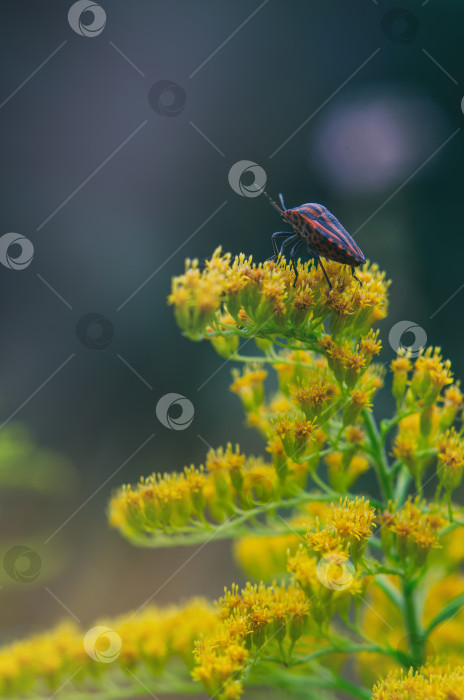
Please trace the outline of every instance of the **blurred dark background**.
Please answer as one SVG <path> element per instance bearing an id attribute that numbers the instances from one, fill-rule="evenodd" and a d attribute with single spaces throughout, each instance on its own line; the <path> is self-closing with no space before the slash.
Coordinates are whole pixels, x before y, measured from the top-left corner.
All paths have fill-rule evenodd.
<path id="1" fill-rule="evenodd" d="M 95 617 L 138 607 L 158 590 L 152 602 L 174 601 L 191 594 L 219 595 L 224 585 L 241 578 L 231 562 L 229 543 L 210 544 L 184 565 L 192 550 L 136 551 L 108 528 L 105 510 L 112 489 L 150 473 L 202 462 L 207 446 L 238 441 L 247 452 L 261 452 L 261 440 L 244 427 L 240 403 L 228 391 L 231 369 L 208 346 L 183 339 L 166 304 L 172 275 L 182 272 L 185 257 L 207 258 L 217 246 L 263 260 L 271 254 L 270 234 L 282 225 L 264 197 L 239 196 L 229 185 L 228 172 L 234 163 L 246 159 L 264 168 L 270 193 L 284 192 L 288 207 L 311 201 L 324 203 L 356 238 L 367 257 L 378 262 L 393 280 L 390 317 L 382 323 L 383 361 L 395 356 L 387 340 L 390 327 L 401 320 L 416 322 L 452 361 L 457 376 L 464 376 L 462 305 L 464 297 L 463 248 L 463 41 L 464 6 L 460 2 L 431 0 L 396 3 L 388 0 L 200 1 L 101 0 L 107 23 L 87 9 L 72 28 L 67 18 L 71 2 L 9 0 L 2 3 L 0 110 L 3 172 L 0 237 L 12 232 L 25 237 L 33 247 L 22 239 L 1 251 L 0 282 L 2 288 L 1 399 L 2 432 L 21 422 L 40 450 L 52 450 L 75 467 L 63 471 L 64 489 L 39 491 L 31 486 L 35 461 L 31 458 L 29 475 L 1 496 L 2 548 L 30 544 L 39 554 L 50 577 L 3 587 L 2 639 L 45 627 L 70 613 L 88 625 Z M 194 421 L 186 431 L 167 430 L 155 417 L 157 399 L 172 391 L 188 398 L 194 404 Z M 379 397 L 378 416 L 392 407 Z"/>

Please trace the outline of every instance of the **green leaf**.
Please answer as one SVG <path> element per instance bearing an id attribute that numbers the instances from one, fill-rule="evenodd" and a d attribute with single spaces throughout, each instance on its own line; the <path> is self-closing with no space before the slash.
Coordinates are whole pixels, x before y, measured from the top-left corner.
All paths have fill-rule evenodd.
<path id="1" fill-rule="evenodd" d="M 439 625 L 448 620 L 454 617 L 460 610 L 464 605 L 464 592 L 449 602 L 440 612 L 429 624 L 426 629 L 426 634 L 428 635 L 434 629 Z"/>

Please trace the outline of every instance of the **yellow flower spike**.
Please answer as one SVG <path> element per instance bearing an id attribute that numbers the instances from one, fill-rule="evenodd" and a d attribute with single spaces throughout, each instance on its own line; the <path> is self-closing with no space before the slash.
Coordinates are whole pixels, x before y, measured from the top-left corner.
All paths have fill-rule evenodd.
<path id="1" fill-rule="evenodd" d="M 185 467 L 184 471 L 186 483 L 189 491 L 193 510 L 197 517 L 203 518 L 206 501 L 204 491 L 207 481 L 207 480 L 202 465 L 199 470 L 195 470 L 195 468 L 192 464 L 190 467 Z"/>
<path id="2" fill-rule="evenodd" d="M 299 287 L 292 299 L 290 306 L 289 317 L 290 322 L 296 326 L 301 326 L 310 319 L 315 300 L 315 296 L 314 291 L 307 287 Z"/>
<path id="3" fill-rule="evenodd" d="M 331 513 L 328 522 L 335 530 L 343 542 L 350 547 L 350 553 L 353 554 L 353 548 L 360 549 L 373 533 L 372 528 L 376 519 L 375 508 L 369 505 L 369 501 L 361 497 L 357 497 L 353 500 L 345 499 L 341 499 L 338 506 L 331 505 Z"/>
<path id="4" fill-rule="evenodd" d="M 458 435 L 452 427 L 451 429 L 438 439 L 438 456 L 437 473 L 440 483 L 449 495 L 458 487 L 461 482 L 464 471 L 464 438 Z"/>
<path id="5" fill-rule="evenodd" d="M 248 584 L 240 593 L 237 586 L 233 586 L 231 590 L 225 590 L 225 596 L 218 601 L 222 622 L 211 634 L 204 637 L 195 647 L 196 666 L 192 673 L 194 678 L 202 681 L 205 688 L 210 694 L 224 698 L 224 689 L 232 682 L 240 683 L 243 672 L 264 644 L 271 649 L 283 641 L 282 629 L 286 633 L 293 619 L 297 619 L 302 632 L 308 611 L 303 592 L 296 585 L 280 586 L 274 585 L 267 587 L 262 583 L 258 585 Z"/>
<path id="6" fill-rule="evenodd" d="M 261 323 L 268 327 L 293 329 L 304 334 L 306 325 L 330 316 L 330 323 L 340 329 L 356 328 L 356 334 L 367 333 L 375 320 L 384 317 L 387 305 L 386 298 L 388 285 L 377 266 L 367 264 L 357 273 L 363 277 L 363 288 L 337 263 L 328 260 L 327 270 L 333 281 L 334 289 L 328 298 L 326 281 L 321 271 L 308 263 L 298 263 L 299 280 L 295 288 L 293 267 L 282 260 L 277 264 L 271 261 L 257 264 L 242 254 L 232 260 L 230 254 L 223 255 L 220 250 L 216 250 L 211 260 L 206 261 L 204 270 L 199 270 L 198 261 L 187 261 L 185 274 L 174 279 L 169 302 L 173 307 L 179 324 L 186 334 L 195 339 L 207 336 L 206 327 L 219 328 L 225 310 L 238 322 L 248 328 L 258 329 Z M 223 339 L 213 341 L 220 353 L 225 354 L 233 351 L 233 347 L 227 347 Z"/>
<path id="7" fill-rule="evenodd" d="M 371 409 L 372 405 L 371 399 L 374 389 L 365 387 L 360 387 L 350 391 L 350 400 L 345 405 L 343 409 L 343 423 L 345 426 L 353 424 L 359 417 L 363 409 Z"/>
<path id="8" fill-rule="evenodd" d="M 445 390 L 444 394 L 443 407 L 440 415 L 439 426 L 441 430 L 446 429 L 451 427 L 457 415 L 458 411 L 462 409 L 463 405 L 463 395 L 460 389 L 460 383 L 458 382 L 455 384 L 450 386 Z"/>
<path id="9" fill-rule="evenodd" d="M 329 332 L 335 337 L 341 334 L 345 329 L 349 321 L 349 317 L 354 313 L 354 307 L 352 297 L 340 292 L 335 286 L 327 299 L 327 305 L 331 312 L 329 324 Z"/>
<path id="10" fill-rule="evenodd" d="M 397 359 L 393 360 L 390 366 L 393 376 L 392 392 L 397 402 L 397 405 L 400 406 L 406 391 L 409 373 L 412 368 L 412 363 L 406 356 L 399 356 Z"/>
<path id="11" fill-rule="evenodd" d="M 77 691 L 74 682 L 78 681 L 81 692 L 83 681 L 87 693 L 91 695 L 101 690 L 101 678 L 117 669 L 124 669 L 136 662 L 141 669 L 145 665 L 148 672 L 162 675 L 169 660 L 179 656 L 190 664 L 195 640 L 201 631 L 206 634 L 211 633 L 218 625 L 218 615 L 211 605 L 202 599 L 194 599 L 181 606 L 173 606 L 163 609 L 150 606 L 136 613 L 109 620 L 97 621 L 96 625 L 103 625 L 106 630 L 101 639 L 115 646 L 116 653 L 109 658 L 105 656 L 106 647 L 94 646 L 84 645 L 86 634 L 94 629 L 83 630 L 73 623 L 65 622 L 47 632 L 36 634 L 29 638 L 0 648 L 0 689 L 3 694 L 13 698 L 26 696 L 41 697 L 48 696 L 66 684 L 71 692 Z"/>
<path id="12" fill-rule="evenodd" d="M 419 461 L 416 457 L 416 453 L 418 450 L 418 442 L 412 437 L 408 435 L 404 435 L 400 432 L 396 438 L 393 449 L 393 453 L 397 459 L 402 461 L 407 465 L 414 477 L 417 477 L 421 473 L 418 469 Z"/>
<path id="13" fill-rule="evenodd" d="M 430 669 L 426 666 L 415 672 L 411 668 L 405 676 L 404 671 L 394 672 L 384 680 L 375 684 L 373 691 L 372 700 L 458 700 L 464 695 L 464 665 L 452 665 L 448 664 L 437 668 L 431 664 Z"/>
<path id="14" fill-rule="evenodd" d="M 187 260 L 185 274 L 172 280 L 172 293 L 168 298 L 168 303 L 174 306 L 176 320 L 181 329 L 190 337 L 195 340 L 202 338 L 208 325 L 212 322 L 215 314 L 220 308 L 223 286 L 223 282 L 218 274 L 210 274 L 207 268 L 201 273 L 198 267 L 198 260 Z"/>
<path id="15" fill-rule="evenodd" d="M 322 349 L 325 353 L 328 360 L 328 365 L 333 372 L 337 381 L 342 382 L 345 378 L 347 363 L 347 357 L 351 351 L 348 342 L 340 343 L 336 343 L 331 336 L 325 336 L 321 339 L 320 344 Z"/>
<path id="16" fill-rule="evenodd" d="M 316 426 L 315 422 L 303 419 L 293 419 L 283 418 L 275 423 L 275 432 L 280 437 L 285 452 L 292 460 L 298 464 L 305 462 L 310 456 L 317 453 L 317 446 L 315 442 L 315 438 Z M 281 478 L 284 478 L 288 472 L 288 469 L 282 468 L 278 473 Z"/>
<path id="17" fill-rule="evenodd" d="M 253 465 L 252 461 L 244 472 L 243 487 L 241 497 L 241 504 L 243 508 L 254 508 L 259 503 L 267 503 L 275 499 L 278 488 L 278 477 L 274 468 L 257 460 Z"/>
<path id="18" fill-rule="evenodd" d="M 347 352 L 345 360 L 346 369 L 345 378 L 345 382 L 348 387 L 353 387 L 358 381 L 360 377 L 367 368 L 366 359 L 358 350 L 354 352 Z"/>
<path id="19" fill-rule="evenodd" d="M 309 557 L 304 547 L 301 544 L 295 553 L 287 558 L 287 569 L 294 577 L 297 582 L 301 587 L 308 599 L 311 600 L 316 595 L 320 588 L 320 582 L 317 575 L 317 563 L 315 557 Z"/>
<path id="20" fill-rule="evenodd" d="M 238 327 L 238 321 L 228 313 L 224 313 L 219 315 L 216 321 L 216 327 L 206 326 L 205 333 L 213 347 L 220 356 L 227 358 L 232 357 L 237 351 L 240 341 L 238 334 L 232 334 Z"/>
<path id="21" fill-rule="evenodd" d="M 380 353 L 382 347 L 382 343 L 379 339 L 379 330 L 375 331 L 375 332 L 371 329 L 368 334 L 361 338 L 359 345 L 360 351 L 364 357 L 368 366 L 373 358 Z"/>
<path id="22" fill-rule="evenodd" d="M 414 502 L 409 499 L 404 506 L 389 519 L 386 524 L 392 532 L 396 533 L 397 548 L 398 556 L 404 560 L 410 559 L 416 566 L 420 567 L 424 565 L 431 549 L 440 546 L 438 531 L 445 522 L 438 512 L 433 511 L 427 512 L 422 512 L 420 500 L 416 498 Z"/>
<path id="23" fill-rule="evenodd" d="M 316 553 L 318 558 L 320 558 L 324 555 L 334 551 L 341 552 L 346 548 L 339 535 L 335 532 L 324 528 L 320 529 L 319 521 L 317 520 L 315 530 L 308 530 L 305 537 L 308 548 Z"/>
<path id="24" fill-rule="evenodd" d="M 432 405 L 438 397 L 442 389 L 453 382 L 449 360 L 443 361 L 440 348 L 435 348 L 429 347 L 425 350 L 421 351 L 415 362 L 413 375 L 411 381 L 411 389 L 414 396 L 421 399 L 425 407 Z"/>
<path id="25" fill-rule="evenodd" d="M 234 380 L 231 386 L 231 391 L 239 396 L 246 411 L 249 412 L 256 411 L 262 405 L 264 398 L 264 382 L 267 376 L 267 371 L 256 365 L 249 367 L 245 367 L 242 373 L 235 369 L 231 372 Z"/>
<path id="26" fill-rule="evenodd" d="M 304 382 L 291 388 L 291 394 L 294 400 L 303 411 L 307 419 L 311 420 L 319 416 L 323 413 L 326 419 L 328 416 L 327 409 L 339 395 L 340 391 L 336 384 L 322 377 L 311 382 Z"/>
<path id="27" fill-rule="evenodd" d="M 245 458 L 237 445 L 234 450 L 229 442 L 225 449 L 210 450 L 207 456 L 205 469 L 186 468 L 182 474 L 156 474 L 146 479 L 142 479 L 136 487 L 125 486 L 114 495 L 110 503 L 110 524 L 130 536 L 135 533 L 146 533 L 157 529 L 164 530 L 173 530 L 182 528 L 190 519 L 205 520 L 204 510 L 207 505 L 210 513 L 218 522 L 222 522 L 226 516 L 234 513 L 237 505 L 252 508 L 258 503 L 266 503 L 275 496 L 277 483 L 276 473 L 273 467 L 253 458 Z"/>

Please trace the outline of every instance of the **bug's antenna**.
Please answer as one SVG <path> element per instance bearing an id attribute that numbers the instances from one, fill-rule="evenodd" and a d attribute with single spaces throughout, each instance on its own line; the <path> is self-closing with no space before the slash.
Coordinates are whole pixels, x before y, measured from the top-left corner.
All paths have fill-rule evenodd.
<path id="1" fill-rule="evenodd" d="M 262 190 L 262 192 L 270 202 L 272 206 L 273 206 L 282 214 L 284 210 L 280 208 L 277 204 L 269 195 L 265 190 Z"/>

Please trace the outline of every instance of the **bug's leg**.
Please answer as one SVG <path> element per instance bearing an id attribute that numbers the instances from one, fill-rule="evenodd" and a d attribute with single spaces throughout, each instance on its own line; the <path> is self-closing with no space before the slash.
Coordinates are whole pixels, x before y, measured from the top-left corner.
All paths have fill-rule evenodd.
<path id="1" fill-rule="evenodd" d="M 284 199 L 282 193 L 279 193 L 279 199 L 281 203 L 283 209 L 285 212 L 286 208 L 284 203 Z"/>
<path id="2" fill-rule="evenodd" d="M 327 295 L 333 288 L 331 283 L 326 272 L 321 260 L 319 257 L 318 262 L 320 265 L 325 277 L 329 287 L 329 292 L 328 290 Z"/>
<path id="3" fill-rule="evenodd" d="M 289 256 L 295 273 L 294 285 L 293 285 L 295 288 L 298 277 L 298 271 L 297 266 L 295 260 L 296 252 L 303 242 L 304 241 L 300 239 L 293 247 L 290 252 Z"/>
<path id="4" fill-rule="evenodd" d="M 290 235 L 283 243 L 281 246 L 280 250 L 279 255 L 282 256 L 284 252 L 284 248 L 289 244 L 295 240 L 297 237 L 298 239 L 298 234 L 293 234 L 295 235 Z"/>
<path id="5" fill-rule="evenodd" d="M 320 265 L 327 282 L 329 287 L 329 289 L 328 293 L 333 289 L 332 285 L 329 279 L 318 253 L 317 253 L 308 247 L 308 251 L 313 257 L 315 262 L 316 268 L 319 264 Z"/>
<path id="6" fill-rule="evenodd" d="M 274 255 L 272 257 L 268 258 L 268 260 L 272 260 L 277 258 L 279 253 L 278 247 L 276 242 L 276 238 L 282 237 L 285 236 L 287 237 L 292 234 L 289 232 L 284 232 L 280 231 L 282 232 L 276 232 L 272 234 L 271 238 L 274 251 Z"/>
<path id="7" fill-rule="evenodd" d="M 362 286 L 363 283 L 362 282 L 355 274 L 355 269 L 352 265 L 351 269 L 353 278 Z"/>

